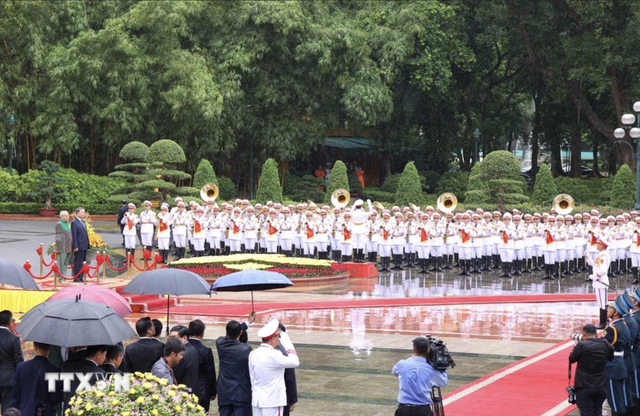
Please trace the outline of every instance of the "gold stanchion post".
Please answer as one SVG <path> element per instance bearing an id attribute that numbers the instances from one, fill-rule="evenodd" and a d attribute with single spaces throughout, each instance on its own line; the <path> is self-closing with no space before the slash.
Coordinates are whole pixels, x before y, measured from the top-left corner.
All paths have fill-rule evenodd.
<path id="1" fill-rule="evenodd" d="M 127 258 L 126 256 L 127 262 L 127 279 L 130 280 L 131 261 L 130 255 L 132 257 L 128 251 L 127 253 Z"/>
<path id="2" fill-rule="evenodd" d="M 86 285 L 87 281 L 87 274 L 85 273 L 83 273 L 83 284 Z M 85 262 L 87 261 L 83 262 L 83 268 L 84 270 L 84 265 L 88 264 Z"/>
<path id="3" fill-rule="evenodd" d="M 55 271 L 53 274 L 53 279 L 54 283 L 53 288 L 54 286 L 54 290 L 57 289 L 57 285 L 58 279 L 57 274 Z M 54 265 L 57 265 L 57 261 L 54 261 Z"/>

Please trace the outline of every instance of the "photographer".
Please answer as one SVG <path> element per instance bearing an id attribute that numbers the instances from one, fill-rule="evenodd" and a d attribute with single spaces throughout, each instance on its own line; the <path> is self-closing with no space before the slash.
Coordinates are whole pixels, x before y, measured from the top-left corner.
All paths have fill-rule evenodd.
<path id="1" fill-rule="evenodd" d="M 595 325 L 591 324 L 587 324 L 583 327 L 582 334 L 582 341 L 576 343 L 569 357 L 570 363 L 578 363 L 575 375 L 576 400 L 581 416 L 602 416 L 602 404 L 606 398 L 606 386 L 607 382 L 606 371 L 606 367 L 607 361 L 612 360 L 614 349 L 604 338 L 597 338 L 597 331 Z"/>
<path id="2" fill-rule="evenodd" d="M 440 371 L 435 370 L 427 361 L 430 351 L 430 341 L 425 337 L 419 337 L 413 340 L 413 357 L 400 361 L 393 367 L 392 372 L 399 380 L 399 392 L 398 399 L 399 405 L 395 415 L 398 416 L 429 416 L 433 415 L 431 407 L 432 402 L 431 395 L 431 391 L 434 386 L 443 387 L 448 384 L 448 375 L 446 370 Z"/>

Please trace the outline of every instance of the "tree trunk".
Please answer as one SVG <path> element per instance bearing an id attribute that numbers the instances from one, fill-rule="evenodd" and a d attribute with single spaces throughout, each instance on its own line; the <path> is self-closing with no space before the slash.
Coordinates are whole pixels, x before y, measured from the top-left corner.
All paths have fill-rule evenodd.
<path id="1" fill-rule="evenodd" d="M 551 150 L 551 169 L 553 176 L 560 176 L 565 174 L 562 168 L 561 153 L 561 146 L 553 146 Z"/>
<path id="2" fill-rule="evenodd" d="M 633 154 L 632 149 L 634 145 L 633 142 L 630 142 L 631 147 L 625 144 L 619 143 L 614 145 L 614 150 L 612 153 L 617 157 L 612 166 L 615 168 L 619 160 L 620 165 L 626 164 L 633 169 L 634 163 Z"/>
<path id="3" fill-rule="evenodd" d="M 581 132 L 580 128 L 581 116 L 580 107 L 578 104 L 576 111 L 576 119 L 573 124 L 570 147 L 571 151 L 571 171 L 570 176 L 576 178 L 581 178 L 581 148 L 580 144 L 581 140 Z"/>
<path id="4" fill-rule="evenodd" d="M 594 176 L 598 177 L 602 177 L 599 171 L 598 160 L 598 141 L 594 139 L 593 149 L 592 147 L 593 157 L 593 170 Z"/>
<path id="5" fill-rule="evenodd" d="M 542 82 L 539 82 L 537 90 L 534 95 L 534 105 L 535 107 L 533 129 L 532 127 L 531 145 L 532 149 L 531 158 L 531 169 L 530 176 L 532 179 L 532 187 L 535 186 L 535 180 L 538 170 L 539 142 L 539 136 L 541 117 L 541 94 L 540 89 Z"/>
<path id="6" fill-rule="evenodd" d="M 617 162 L 618 156 L 617 151 L 614 146 L 614 148 L 609 152 L 608 157 L 608 166 L 607 171 L 609 176 L 615 175 L 617 172 Z M 618 147 L 622 147 L 627 148 L 627 146 L 625 145 L 624 145 Z"/>

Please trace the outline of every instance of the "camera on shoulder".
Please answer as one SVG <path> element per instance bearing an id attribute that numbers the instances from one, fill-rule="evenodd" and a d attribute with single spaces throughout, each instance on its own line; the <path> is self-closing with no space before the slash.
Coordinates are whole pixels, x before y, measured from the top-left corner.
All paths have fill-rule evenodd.
<path id="1" fill-rule="evenodd" d="M 447 370 L 449 367 L 454 368 L 456 364 L 450 355 L 448 350 L 442 339 L 437 339 L 428 334 L 425 337 L 429 343 L 429 352 L 426 361 L 435 369 L 441 371 Z"/>

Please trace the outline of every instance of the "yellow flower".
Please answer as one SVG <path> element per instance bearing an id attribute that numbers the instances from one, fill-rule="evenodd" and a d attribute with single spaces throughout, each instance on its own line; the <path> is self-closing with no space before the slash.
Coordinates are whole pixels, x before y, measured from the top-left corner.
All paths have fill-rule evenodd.
<path id="1" fill-rule="evenodd" d="M 116 406 L 120 403 L 119 400 L 115 399 L 117 400 L 113 400 L 112 403 L 113 406 Z"/>
<path id="2" fill-rule="evenodd" d="M 96 397 L 100 398 L 106 395 L 101 391 L 96 391 Z"/>
<path id="3" fill-rule="evenodd" d="M 189 397 L 189 394 L 185 392 L 183 392 L 182 395 L 182 397 L 187 398 Z"/>
<path id="4" fill-rule="evenodd" d="M 182 410 L 180 406 L 178 405 L 176 405 L 175 408 L 176 411 L 180 411 Z"/>
<path id="5" fill-rule="evenodd" d="M 193 403 L 187 403 L 187 407 L 190 407 L 188 408 L 193 409 L 195 407 Z"/>
<path id="6" fill-rule="evenodd" d="M 150 383 L 144 383 L 143 386 L 146 389 L 150 389 L 154 386 Z"/>
<path id="7" fill-rule="evenodd" d="M 89 411 L 93 408 L 92 407 L 91 403 L 87 403 L 85 407 L 86 410 Z"/>
<path id="8" fill-rule="evenodd" d="M 168 395 L 172 397 L 176 396 L 176 392 L 173 390 L 169 390 L 168 393 Z"/>
<path id="9" fill-rule="evenodd" d="M 146 380 L 151 380 L 155 377 L 152 374 L 148 373 L 145 376 Z"/>
<path id="10" fill-rule="evenodd" d="M 68 415 L 70 413 L 71 409 L 69 408 L 65 410 L 65 414 Z"/>
<path id="11" fill-rule="evenodd" d="M 143 378 L 144 376 L 144 374 L 138 371 L 137 370 L 134 374 L 138 377 Z"/>
<path id="12" fill-rule="evenodd" d="M 154 415 L 158 415 L 158 411 L 155 409 L 154 409 L 150 412 Z"/>
<path id="13" fill-rule="evenodd" d="M 192 396 L 193 401 L 197 403 L 199 402 L 199 398 L 195 395 Z"/>
<path id="14" fill-rule="evenodd" d="M 130 395 L 136 394 L 136 390 L 133 388 L 131 388 L 129 392 Z"/>
<path id="15" fill-rule="evenodd" d="M 168 383 L 169 382 L 165 379 L 162 379 L 158 380 L 158 383 L 163 386 L 166 386 Z"/>
<path id="16" fill-rule="evenodd" d="M 144 403 L 144 397 L 140 396 L 142 397 L 139 397 L 136 401 L 136 402 L 141 404 Z"/>
<path id="17" fill-rule="evenodd" d="M 81 398 L 79 398 L 76 400 L 76 404 L 78 405 L 81 405 L 83 401 Z"/>
<path id="18" fill-rule="evenodd" d="M 75 397 L 72 397 L 69 402 L 70 405 L 73 405 L 75 402 Z"/>
<path id="19" fill-rule="evenodd" d="M 123 411 L 122 416 L 130 416 L 130 412 L 124 412 Z"/>
<path id="20" fill-rule="evenodd" d="M 198 405 L 197 404 L 196 409 L 199 411 L 203 411 L 204 409 L 202 406 Z"/>
<path id="21" fill-rule="evenodd" d="M 112 391 L 113 392 L 109 392 L 108 395 L 113 397 L 113 395 L 114 397 L 116 393 Z"/>
<path id="22" fill-rule="evenodd" d="M 78 411 L 77 414 L 78 416 L 82 416 L 84 413 L 84 411 L 82 410 Z"/>
<path id="23" fill-rule="evenodd" d="M 153 394 L 152 397 L 152 399 L 157 401 L 159 400 L 159 396 L 157 394 Z"/>
<path id="24" fill-rule="evenodd" d="M 179 383 L 178 388 L 182 389 L 186 388 L 186 385 L 184 384 L 180 384 Z"/>
<path id="25" fill-rule="evenodd" d="M 179 389 L 177 388 L 179 387 L 175 385 L 171 385 L 171 388 L 175 390 Z"/>

